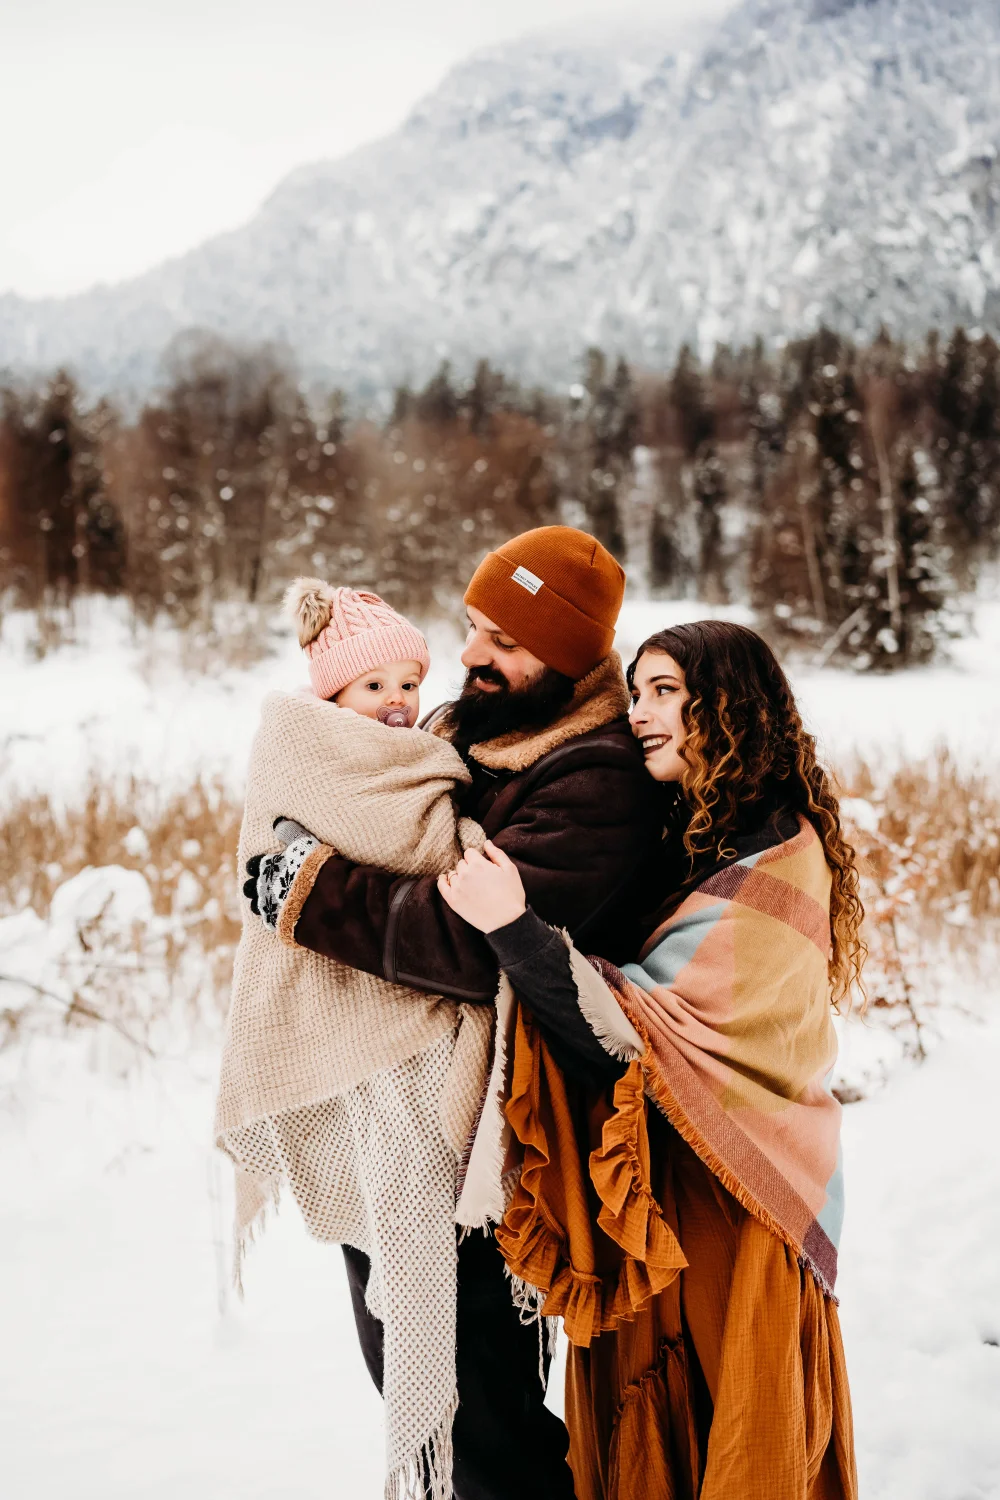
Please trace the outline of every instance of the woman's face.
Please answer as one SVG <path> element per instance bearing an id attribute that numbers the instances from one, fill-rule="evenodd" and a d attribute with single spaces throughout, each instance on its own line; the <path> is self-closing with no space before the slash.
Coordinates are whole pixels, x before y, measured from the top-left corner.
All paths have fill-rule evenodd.
<path id="1" fill-rule="evenodd" d="M 678 782 L 686 769 L 682 754 L 686 733 L 681 710 L 689 698 L 682 669 L 669 655 L 649 652 L 641 655 L 634 674 L 630 715 L 631 730 L 642 746 L 647 770 L 654 779 L 661 782 Z"/>

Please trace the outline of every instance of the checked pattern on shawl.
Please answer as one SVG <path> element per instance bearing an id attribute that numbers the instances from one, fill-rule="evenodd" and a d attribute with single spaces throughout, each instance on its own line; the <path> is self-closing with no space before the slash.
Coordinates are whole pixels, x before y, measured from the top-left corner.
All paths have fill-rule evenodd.
<path id="1" fill-rule="evenodd" d="M 436 1113 L 455 1045 L 449 1034 L 407 1061 L 371 1076 L 346 1094 L 260 1120 L 230 1135 L 227 1145 L 245 1173 L 288 1183 L 311 1236 L 329 1243 L 348 1243 L 363 1251 L 372 1262 L 366 1302 L 384 1328 L 384 1393 L 396 1420 L 387 1433 L 387 1471 L 403 1496 L 424 1498 L 424 1464 L 432 1480 L 432 1496 L 450 1494 L 450 1421 L 457 1399 L 454 1349 L 456 1308 L 455 1155 L 446 1140 Z"/>

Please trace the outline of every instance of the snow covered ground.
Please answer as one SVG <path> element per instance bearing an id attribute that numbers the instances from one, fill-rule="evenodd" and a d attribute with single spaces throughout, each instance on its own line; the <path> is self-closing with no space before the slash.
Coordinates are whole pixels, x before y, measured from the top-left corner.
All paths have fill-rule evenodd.
<path id="1" fill-rule="evenodd" d="M 207 1147 L 215 1067 L 211 1054 L 153 1065 L 125 1080 L 110 1079 L 88 1040 L 38 1045 L 28 1059 L 4 1055 L 0 1077 L 0 1349 L 0 1449 L 4 1500 L 378 1500 L 382 1492 L 381 1411 L 357 1350 L 340 1253 L 309 1241 L 292 1205 L 285 1206 L 248 1256 L 244 1304 L 228 1292 L 228 1169 Z M 1000 1016 L 941 1046 L 922 1067 L 898 1075 L 882 1094 L 846 1109 L 845 1152 L 849 1198 L 841 1277 L 842 1315 L 853 1393 L 863 1500 L 982 1500 L 1000 1494 L 1000 1174 L 996 1146 L 995 1080 L 1000 1070 Z"/>
<path id="2" fill-rule="evenodd" d="M 249 1256 L 243 1305 L 229 1291 L 229 1181 L 209 1143 L 216 1061 L 212 1043 L 162 1045 L 157 1060 L 140 1060 L 108 1027 L 64 1037 L 32 1036 L 0 1055 L 0 1496 L 16 1500 L 377 1500 L 383 1483 L 381 1409 L 357 1350 L 340 1253 L 310 1242 L 289 1203 Z M 996 1144 L 995 1080 L 1000 1069 L 1000 1005 L 986 988 L 968 996 L 968 1017 L 949 1012 L 926 1064 L 893 1064 L 888 1086 L 845 1112 L 845 1150 L 849 1195 L 840 1292 L 855 1406 L 862 1500 L 983 1500 L 1000 1494 L 1000 1169 Z M 238 786 L 262 691 L 301 680 L 299 655 L 288 642 L 250 668 L 192 675 L 167 636 L 135 645 L 115 610 L 100 605 L 83 642 L 31 663 L 17 638 L 24 621 L 8 620 L 0 645 L 0 790 L 33 783 L 72 792 L 89 765 L 143 770 L 176 781 L 199 769 L 219 770 Z M 977 636 L 956 644 L 954 665 L 883 680 L 802 668 L 793 675 L 809 718 L 831 755 L 922 753 L 942 739 L 974 760 L 994 761 L 1000 728 L 1000 604 L 980 608 Z M 702 613 L 695 604 L 628 604 L 620 636 L 623 654 L 654 628 Z M 438 630 L 425 705 L 443 698 L 460 678 L 455 635 Z M 861 1067 L 882 1043 L 850 1022 L 845 1050 Z M 20 921 L 28 948 L 44 934 L 28 912 Z"/>
<path id="3" fill-rule="evenodd" d="M 27 1064 L 8 1055 L 0 1099 L 0 1168 L 5 1186 L 0 1217 L 0 1467 L 4 1500 L 332 1500 L 382 1496 L 381 1403 L 369 1382 L 356 1342 L 341 1257 L 308 1239 L 291 1210 L 281 1213 L 250 1257 L 246 1272 L 247 1303 L 239 1307 L 229 1290 L 227 1164 L 208 1149 L 216 1059 L 212 1055 L 153 1066 L 123 1082 L 86 1065 L 90 1042 L 37 1049 Z"/>

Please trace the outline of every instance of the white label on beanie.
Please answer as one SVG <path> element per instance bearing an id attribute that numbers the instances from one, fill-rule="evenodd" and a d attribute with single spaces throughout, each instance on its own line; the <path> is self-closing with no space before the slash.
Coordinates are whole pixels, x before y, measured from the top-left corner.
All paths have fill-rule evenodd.
<path id="1" fill-rule="evenodd" d="M 518 566 L 512 575 L 512 580 L 520 585 L 533 595 L 537 594 L 544 582 L 533 573 L 522 566 Z"/>

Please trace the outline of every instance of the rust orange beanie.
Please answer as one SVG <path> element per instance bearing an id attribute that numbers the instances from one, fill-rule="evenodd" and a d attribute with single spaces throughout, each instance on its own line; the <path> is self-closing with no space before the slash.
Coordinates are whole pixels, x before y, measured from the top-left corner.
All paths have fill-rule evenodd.
<path id="1" fill-rule="evenodd" d="M 566 526 L 548 526 L 526 531 L 487 555 L 476 570 L 466 592 L 464 602 L 482 612 L 542 662 L 576 681 L 587 675 L 610 652 L 625 585 L 624 569 L 592 535 Z"/>

